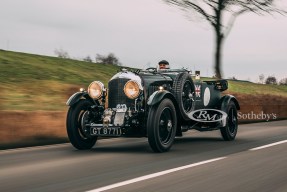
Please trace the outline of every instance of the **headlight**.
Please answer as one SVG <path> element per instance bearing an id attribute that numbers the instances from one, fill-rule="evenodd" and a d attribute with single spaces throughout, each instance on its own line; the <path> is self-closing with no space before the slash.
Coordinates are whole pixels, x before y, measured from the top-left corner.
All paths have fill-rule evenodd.
<path id="1" fill-rule="evenodd" d="M 127 82 L 124 87 L 124 92 L 127 97 L 131 99 L 134 99 L 138 97 L 140 93 L 140 92 L 142 89 L 141 85 L 137 82 L 137 81 L 131 80 Z"/>
<path id="2" fill-rule="evenodd" d="M 91 97 L 94 99 L 99 99 L 102 95 L 104 88 L 104 84 L 102 82 L 98 81 L 95 81 L 91 83 L 88 88 L 88 93 L 90 96 Z"/>

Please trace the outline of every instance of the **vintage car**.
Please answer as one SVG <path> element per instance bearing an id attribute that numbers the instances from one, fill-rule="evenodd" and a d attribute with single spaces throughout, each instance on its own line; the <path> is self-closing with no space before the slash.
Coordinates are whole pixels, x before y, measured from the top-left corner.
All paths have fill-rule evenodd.
<path id="1" fill-rule="evenodd" d="M 190 72 L 184 69 L 174 70 L 158 70 L 154 68 L 134 71 L 123 69 L 112 77 L 108 83 L 107 89 L 101 81 L 95 81 L 90 84 L 87 90 L 82 88 L 68 99 L 67 104 L 69 107 L 66 124 L 69 139 L 73 146 L 79 150 L 83 150 L 92 148 L 96 142 L 98 137 L 147 137 L 150 146 L 154 152 L 165 152 L 170 149 L 176 136 L 182 136 L 183 132 L 193 129 L 200 131 L 208 131 L 220 129 L 223 139 L 229 141 L 235 139 L 238 127 L 237 112 L 240 108 L 238 102 L 234 96 L 230 95 L 221 96 L 221 92 L 228 88 L 227 80 L 203 81 L 199 80 L 192 76 Z"/>

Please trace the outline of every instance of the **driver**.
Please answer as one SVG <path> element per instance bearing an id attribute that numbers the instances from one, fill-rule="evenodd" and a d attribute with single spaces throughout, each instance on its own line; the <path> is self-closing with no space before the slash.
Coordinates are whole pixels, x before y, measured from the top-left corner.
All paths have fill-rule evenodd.
<path id="1" fill-rule="evenodd" d="M 159 69 L 170 69 L 168 61 L 164 60 L 162 60 L 157 64 L 159 65 Z"/>

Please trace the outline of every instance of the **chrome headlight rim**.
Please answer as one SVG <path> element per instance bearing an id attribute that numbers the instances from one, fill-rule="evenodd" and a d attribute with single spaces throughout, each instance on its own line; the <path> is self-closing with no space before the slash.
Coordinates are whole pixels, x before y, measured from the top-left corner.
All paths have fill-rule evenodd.
<path id="1" fill-rule="evenodd" d="M 94 81 L 89 85 L 88 89 L 88 93 L 90 97 L 96 100 L 100 99 L 102 97 L 104 89 L 104 84 L 102 82 L 98 81 Z M 94 89 L 93 86 L 96 86 L 94 85 L 98 86 L 98 89 Z"/>
<path id="2" fill-rule="evenodd" d="M 124 87 L 124 92 L 126 96 L 130 99 L 134 99 L 138 98 L 143 89 L 141 85 L 138 81 L 134 80 L 131 80 L 127 81 Z M 132 83 L 137 86 L 135 88 L 137 89 L 136 94 L 132 94 L 131 96 L 131 94 L 127 92 L 127 86 L 130 84 Z"/>

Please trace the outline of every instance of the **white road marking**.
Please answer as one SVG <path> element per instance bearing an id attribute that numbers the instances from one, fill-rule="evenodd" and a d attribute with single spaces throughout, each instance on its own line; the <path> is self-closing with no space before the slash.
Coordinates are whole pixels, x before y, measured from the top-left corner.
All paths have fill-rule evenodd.
<path id="1" fill-rule="evenodd" d="M 224 159 L 227 157 L 219 157 L 221 158 L 217 158 L 199 162 L 175 168 L 159 172 L 143 176 L 132 179 L 117 183 L 106 186 L 92 190 L 86 192 L 99 192 L 108 190 L 127 185 L 138 182 L 146 180 L 157 177 L 175 172 L 186 169 L 201 165 Z"/>
<path id="2" fill-rule="evenodd" d="M 287 140 L 285 140 L 277 142 L 262 146 L 250 149 L 248 150 L 253 151 L 258 150 L 270 147 L 277 145 L 282 144 L 287 142 Z"/>

